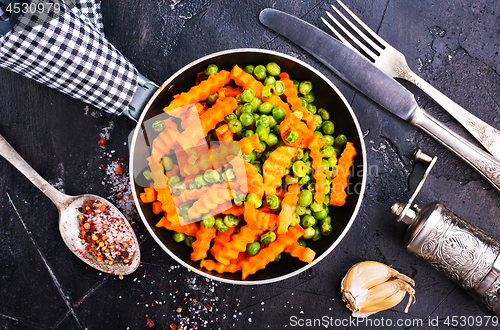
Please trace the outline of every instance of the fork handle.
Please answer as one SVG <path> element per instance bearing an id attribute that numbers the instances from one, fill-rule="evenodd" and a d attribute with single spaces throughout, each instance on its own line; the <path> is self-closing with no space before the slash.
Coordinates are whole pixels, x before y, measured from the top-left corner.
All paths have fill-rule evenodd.
<path id="1" fill-rule="evenodd" d="M 464 160 L 477 171 L 500 192 L 500 161 L 490 155 L 461 136 L 444 125 L 421 108 L 419 106 L 414 113 L 410 121 L 412 124 L 422 129 L 432 136 Z"/>
<path id="2" fill-rule="evenodd" d="M 452 116 L 470 132 L 495 158 L 500 159 L 500 131 L 489 125 L 453 101 L 415 73 L 411 72 L 411 74 L 407 74 L 405 79 L 413 83 L 432 98 L 439 104 Z"/>

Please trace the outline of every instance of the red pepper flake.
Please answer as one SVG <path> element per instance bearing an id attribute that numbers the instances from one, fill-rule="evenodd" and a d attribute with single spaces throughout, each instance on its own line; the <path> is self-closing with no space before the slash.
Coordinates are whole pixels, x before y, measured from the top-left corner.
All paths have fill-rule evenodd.
<path id="1" fill-rule="evenodd" d="M 123 175 L 124 171 L 123 165 L 121 164 L 119 164 L 116 170 L 116 174 L 119 175 Z"/>
<path id="2" fill-rule="evenodd" d="M 171 325 L 169 326 L 171 330 L 176 330 L 178 328 L 177 325 L 176 325 L 172 323 L 173 324 L 169 324 Z"/>
<path id="3" fill-rule="evenodd" d="M 150 327 L 154 327 L 155 326 L 153 321 L 152 320 L 148 318 L 147 321 L 147 325 Z"/>
<path id="4" fill-rule="evenodd" d="M 106 139 L 104 138 L 100 138 L 99 143 L 98 141 L 99 146 L 104 146 L 106 143 Z"/>

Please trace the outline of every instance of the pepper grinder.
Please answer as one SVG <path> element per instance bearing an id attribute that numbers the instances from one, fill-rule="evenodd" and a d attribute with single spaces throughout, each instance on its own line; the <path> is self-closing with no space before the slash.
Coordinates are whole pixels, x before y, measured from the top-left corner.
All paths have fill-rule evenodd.
<path id="1" fill-rule="evenodd" d="M 419 149 L 414 154 L 414 159 L 425 162 L 428 166 L 416 189 L 407 204 L 395 203 L 391 206 L 391 213 L 401 221 L 409 225 L 404 238 L 404 244 L 410 252 L 430 263 L 433 267 L 461 286 L 471 294 L 482 309 L 488 314 L 500 316 L 500 242 L 485 232 L 454 213 L 443 204 L 437 201 L 429 203 L 421 208 L 413 202 L 438 158 L 428 156 Z"/>

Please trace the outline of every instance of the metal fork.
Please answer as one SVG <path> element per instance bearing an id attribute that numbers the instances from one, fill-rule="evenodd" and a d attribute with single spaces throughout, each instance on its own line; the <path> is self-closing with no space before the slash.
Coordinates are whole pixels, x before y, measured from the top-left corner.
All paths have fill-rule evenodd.
<path id="1" fill-rule="evenodd" d="M 334 23 L 352 42 L 352 43 L 345 39 L 339 31 L 330 24 L 325 18 L 321 17 L 322 20 L 340 41 L 358 51 L 354 45 L 360 48 L 365 54 L 376 66 L 387 74 L 394 78 L 402 78 L 414 84 L 430 96 L 461 124 L 496 158 L 500 160 L 500 131 L 487 124 L 450 99 L 417 75 L 409 68 L 404 55 L 381 38 L 363 22 L 344 4 L 339 0 L 337 0 L 340 5 L 371 37 L 369 37 L 354 24 L 338 9 L 332 5 L 331 6 L 335 11 L 354 32 L 360 37 L 361 41 L 351 33 L 330 13 L 326 12 L 328 16 Z M 376 44 L 371 38 L 375 40 L 381 45 Z M 364 43 L 370 46 L 372 49 L 368 48 Z"/>

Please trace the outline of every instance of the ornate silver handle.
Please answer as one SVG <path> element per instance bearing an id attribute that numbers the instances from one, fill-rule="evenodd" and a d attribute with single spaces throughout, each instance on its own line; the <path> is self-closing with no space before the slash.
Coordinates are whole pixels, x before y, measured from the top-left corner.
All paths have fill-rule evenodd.
<path id="1" fill-rule="evenodd" d="M 476 146 L 459 135 L 428 114 L 423 108 L 416 108 L 410 122 L 414 125 L 421 128 L 448 148 L 460 157 L 476 170 L 500 192 L 500 161 Z"/>
<path id="2" fill-rule="evenodd" d="M 430 84 L 412 72 L 407 74 L 406 79 L 414 84 L 435 100 L 439 104 L 452 116 L 470 132 L 495 158 L 500 159 L 500 131 L 489 125 L 480 119 L 473 115 L 468 111 L 450 99 Z"/>

